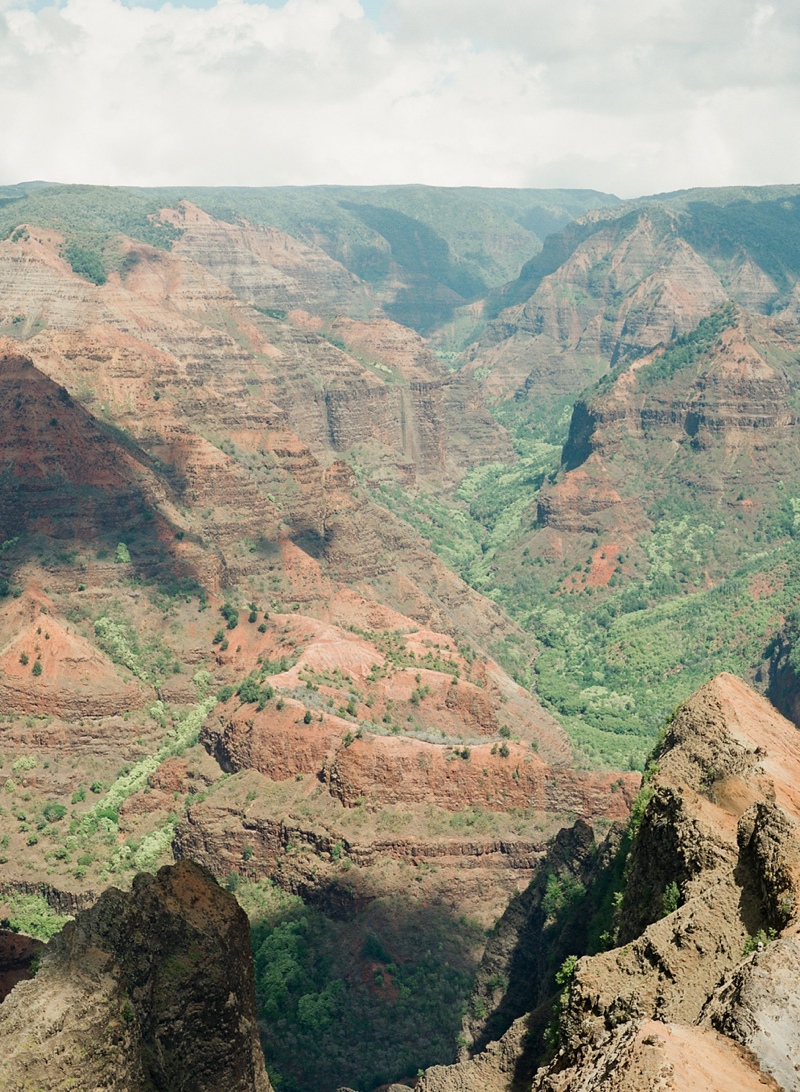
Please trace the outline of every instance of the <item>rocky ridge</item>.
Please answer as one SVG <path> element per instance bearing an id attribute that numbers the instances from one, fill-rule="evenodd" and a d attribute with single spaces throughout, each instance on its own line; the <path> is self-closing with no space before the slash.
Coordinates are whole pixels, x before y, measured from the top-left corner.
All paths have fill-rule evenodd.
<path id="1" fill-rule="evenodd" d="M 257 1035 L 252 963 L 247 918 L 237 904 L 199 866 L 185 861 L 154 876 L 143 874 L 136 878 L 130 895 L 110 887 L 91 910 L 82 912 L 41 952 L 41 966 L 34 980 L 19 983 L 0 1007 L 1 1079 L 8 1092 L 34 1086 L 43 1090 L 77 1086 L 139 1092 L 149 1088 L 244 1092 L 271 1092 Z"/>
<path id="2" fill-rule="evenodd" d="M 647 209 L 628 213 L 609 223 L 598 219 L 596 230 L 577 245 L 557 269 L 543 278 L 527 301 L 513 306 L 489 324 L 480 341 L 468 351 L 470 370 L 486 373 L 483 386 L 497 396 L 515 392 L 544 399 L 570 394 L 594 381 L 619 360 L 633 359 L 693 329 L 701 318 L 726 302 L 728 295 L 715 270 L 678 234 L 676 222 L 670 215 Z"/>
<path id="3" fill-rule="evenodd" d="M 693 513 L 697 535 L 719 534 L 714 546 L 688 547 L 680 563 L 682 582 L 698 589 L 723 580 L 744 558 L 757 553 L 766 530 L 800 487 L 794 392 L 798 383 L 796 333 L 779 332 L 772 321 L 729 308 L 718 311 L 695 330 L 696 350 L 691 339 L 616 366 L 614 371 L 576 401 L 559 471 L 546 480 L 526 515 L 524 530 L 498 553 L 496 563 L 505 578 L 524 565 L 523 550 L 544 560 L 552 587 L 568 593 L 607 590 L 618 581 L 677 579 L 676 557 L 663 557 L 658 536 L 670 533 Z M 576 575 L 589 549 L 592 556 L 583 573 Z"/>
<path id="4" fill-rule="evenodd" d="M 422 1089 L 517 1088 L 522 1073 L 529 1072 L 535 1090 L 549 1092 L 585 1089 L 643 1090 L 653 1088 L 797 1088 L 794 1013 L 799 1003 L 792 973 L 796 958 L 795 911 L 800 860 L 797 825 L 800 814 L 796 784 L 800 749 L 796 729 L 737 678 L 721 675 L 689 698 L 671 723 L 634 809 L 634 831 L 630 849 L 625 849 L 624 882 L 606 941 L 620 946 L 566 963 L 559 978 L 565 989 L 558 1005 L 558 1047 L 537 1071 L 529 1036 L 521 1038 L 520 1025 L 540 1036 L 542 1017 L 509 1011 L 503 1019 L 518 1018 L 500 1042 L 452 1069 L 432 1069 L 422 1081 Z M 539 934 L 531 911 L 521 924 Z"/>
<path id="5" fill-rule="evenodd" d="M 392 474 L 415 479 L 419 472 L 459 478 L 476 459 L 509 453 L 507 437 L 480 408 L 481 396 L 472 381 L 447 379 L 427 352 L 430 381 L 404 379 L 399 386 L 316 333 L 243 304 L 226 285 L 189 258 L 127 241 L 122 274 L 112 274 L 105 286 L 92 285 L 73 274 L 59 254 L 59 236 L 32 228 L 24 240 L 0 242 L 0 287 L 10 315 L 7 332 L 25 340 L 25 351 L 45 374 L 71 394 L 72 402 L 128 434 L 135 457 L 161 470 L 160 486 L 171 504 L 195 510 L 191 538 L 175 512 L 170 518 L 184 534 L 181 552 L 197 555 L 203 585 L 252 581 L 259 566 L 250 545 L 300 543 L 333 584 L 369 581 L 377 598 L 440 625 L 471 628 L 488 609 L 487 641 L 508 623 L 434 559 L 405 525 L 360 494 L 353 470 L 336 456 L 357 447 L 360 459 L 390 465 Z M 315 579 L 293 580 L 288 595 L 319 608 L 332 592 Z M 214 513 L 197 526 L 197 510 Z M 410 347 L 403 358 L 419 356 L 419 346 Z M 398 559 L 408 555 L 409 565 L 398 567 Z M 463 419 L 464 406 L 476 411 Z"/>

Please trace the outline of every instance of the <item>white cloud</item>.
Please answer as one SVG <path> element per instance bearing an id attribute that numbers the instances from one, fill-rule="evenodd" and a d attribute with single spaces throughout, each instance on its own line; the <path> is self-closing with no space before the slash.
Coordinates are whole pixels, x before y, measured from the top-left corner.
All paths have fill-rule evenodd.
<path id="1" fill-rule="evenodd" d="M 289 0 L 282 6 L 222 0 L 207 9 L 166 5 L 157 10 L 110 0 L 72 0 L 34 10 L 0 0 L 0 182 L 29 178 L 125 184 L 235 184 L 425 182 L 438 184 L 557 185 L 606 189 L 625 195 L 689 186 L 800 180 L 800 11 L 793 1 L 703 0 L 565 0 L 557 7 L 546 0 L 388 0 L 376 23 L 357 0 Z"/>

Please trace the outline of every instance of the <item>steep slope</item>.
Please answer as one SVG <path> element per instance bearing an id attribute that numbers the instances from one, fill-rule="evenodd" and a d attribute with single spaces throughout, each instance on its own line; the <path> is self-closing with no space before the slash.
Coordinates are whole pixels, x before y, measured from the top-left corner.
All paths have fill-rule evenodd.
<path id="1" fill-rule="evenodd" d="M 74 719 L 83 716 L 111 716 L 142 708 L 148 697 L 146 689 L 134 681 L 125 680 L 110 658 L 59 618 L 51 616 L 52 600 L 29 593 L 0 607 L 0 711 L 7 713 L 22 709 L 30 714 L 53 715 Z M 35 672 L 37 662 L 41 670 Z"/>
<path id="2" fill-rule="evenodd" d="M 173 248 L 174 253 L 187 257 L 209 271 L 245 302 L 267 309 L 287 311 L 299 307 L 324 316 L 366 314 L 371 303 L 358 279 L 319 248 L 302 242 L 275 228 L 254 228 L 245 222 L 229 223 L 212 217 L 190 202 L 182 201 L 176 210 L 165 210 L 162 217 L 180 236 Z"/>
<path id="3" fill-rule="evenodd" d="M 578 245 L 556 270 L 544 277 L 528 300 L 502 312 L 468 354 L 470 370 L 487 373 L 483 384 L 497 397 L 518 391 L 529 399 L 557 406 L 560 400 L 597 379 L 619 360 L 631 359 L 694 328 L 699 320 L 729 298 L 715 271 L 680 237 L 674 216 L 649 209 L 630 213 L 610 222 L 597 218 L 592 234 Z"/>
<path id="4" fill-rule="evenodd" d="M 36 961 L 40 958 L 43 945 L 41 941 L 21 933 L 0 928 L 0 1002 L 1 1004 L 18 983 L 33 978 Z"/>
<path id="5" fill-rule="evenodd" d="M 40 970 L 32 981 L 20 983 L 0 1006 L 1 1072 L 4 1089 L 63 1089 L 65 1079 L 82 1088 L 105 1087 L 139 1092 L 149 1088 L 244 1092 L 270 1092 L 257 1035 L 253 973 L 246 915 L 199 866 L 186 862 L 153 875 L 138 875 L 129 894 L 110 888 L 92 909 L 81 913 L 43 951 Z"/>
<path id="6" fill-rule="evenodd" d="M 505 429 L 499 428 L 487 409 L 477 383 L 464 370 L 456 372 L 446 370 L 425 341 L 413 331 L 389 320 L 375 319 L 368 323 L 340 317 L 331 326 L 331 332 L 357 358 L 388 375 L 396 385 L 400 381 L 406 389 L 401 395 L 403 405 L 399 415 L 402 425 L 403 449 L 410 461 L 420 469 L 422 480 L 438 473 L 446 483 L 460 483 L 465 471 L 487 462 L 508 462 L 514 459 L 513 447 Z M 414 485 L 405 474 L 403 484 Z"/>
<path id="7" fill-rule="evenodd" d="M 431 1070 L 422 1083 L 423 1089 L 515 1088 L 526 1071 L 536 1090 L 620 1089 L 679 1088 L 796 1088 L 797 1047 L 792 1029 L 770 1036 L 779 1004 L 791 1013 L 797 1008 L 795 914 L 800 855 L 797 833 L 800 813 L 796 784 L 800 750 L 796 729 L 739 680 L 723 674 L 694 694 L 670 723 L 636 805 L 630 848 L 623 842 L 624 871 L 611 866 L 623 882 L 606 943 L 621 945 L 599 954 L 566 960 L 556 980 L 565 988 L 555 1009 L 558 1019 L 557 1050 L 548 1052 L 540 1015 L 534 1013 L 510 1027 L 502 1043 L 452 1069 Z M 527 1025 L 538 1048 L 520 1032 Z"/>
<path id="8" fill-rule="evenodd" d="M 764 188 L 760 190 L 694 191 L 631 202 L 618 209 L 593 211 L 548 240 L 544 250 L 523 268 L 518 280 L 504 287 L 486 307 L 488 315 L 497 314 L 467 355 L 468 365 L 497 398 L 516 393 L 533 419 L 551 424 L 564 400 L 621 362 L 634 359 L 694 328 L 699 320 L 730 299 L 753 314 L 791 313 L 794 286 L 800 273 L 797 255 L 799 201 L 796 187 Z"/>
<path id="9" fill-rule="evenodd" d="M 216 564 L 193 545 L 175 540 L 176 532 L 186 526 L 176 507 L 175 495 L 154 461 L 124 435 L 99 423 L 62 388 L 44 375 L 11 341 L 4 341 L 0 350 L 0 425 L 2 432 L 0 467 L 4 485 L 0 499 L 0 536 L 9 548 L 20 538 L 42 536 L 70 548 L 82 543 L 118 542 L 133 533 L 140 542 L 139 563 L 152 577 L 167 568 L 191 577 L 201 573 L 213 583 Z"/>
<path id="10" fill-rule="evenodd" d="M 728 302 L 698 321 L 691 331 L 644 352 L 641 342 L 618 354 L 615 366 L 576 399 L 559 462 L 551 455 L 529 487 L 511 467 L 497 475 L 516 508 L 514 519 L 496 529 L 496 506 L 479 481 L 470 502 L 470 515 L 485 520 L 480 552 L 466 571 L 476 585 L 491 592 L 548 646 L 535 665 L 539 694 L 564 717 L 574 739 L 590 752 L 625 762 L 624 734 L 632 741 L 631 755 L 642 754 L 633 736 L 651 734 L 673 706 L 716 670 L 727 669 L 755 678 L 770 653 L 770 643 L 796 599 L 796 508 L 800 485 L 800 450 L 796 441 L 799 329 L 780 309 L 769 315 L 753 313 Z M 529 433 L 517 427 L 522 461 L 536 464 Z M 499 411 L 511 422 L 525 399 Z"/>
<path id="11" fill-rule="evenodd" d="M 722 537 L 744 540 L 763 528 L 764 515 L 781 507 L 783 490 L 796 491 L 800 454 L 794 432 L 798 412 L 791 406 L 799 378 L 796 368 L 796 334 L 791 340 L 761 321 L 728 307 L 716 312 L 666 352 L 643 357 L 576 403 L 569 436 L 562 455 L 563 475 L 539 493 L 537 521 L 545 530 L 539 552 L 553 554 L 553 536 L 578 532 L 616 534 L 649 530 L 665 506 L 677 507 L 679 490 L 685 505 L 694 504 L 698 510 L 735 510 L 742 526 Z M 562 539 L 561 552 L 568 557 L 573 551 Z"/>
<path id="12" fill-rule="evenodd" d="M 370 580 L 378 596 L 439 626 L 467 625 L 469 632 L 483 613 L 482 640 L 506 624 L 493 606 L 484 604 L 442 566 L 437 565 L 404 526 L 359 497 L 353 472 L 344 464 L 331 465 L 333 452 L 372 443 L 396 465 L 406 465 L 406 445 L 413 446 L 412 435 L 432 435 L 428 448 L 438 453 L 432 462 L 419 446 L 420 470 L 458 472 L 458 451 L 468 447 L 461 441 L 448 452 L 447 427 L 456 427 L 457 413 L 432 414 L 430 402 L 439 400 L 440 371 L 431 391 L 401 391 L 324 339 L 246 308 L 218 281 L 195 263 L 151 249 L 128 246 L 129 269 L 124 279 L 114 276 L 101 288 L 85 283 L 65 269 L 54 237 L 30 232 L 27 238 L 0 244 L 10 309 L 27 315 L 21 334 L 45 326 L 26 346 L 42 369 L 100 414 L 122 427 L 164 468 L 182 505 L 214 513 L 192 529 L 224 555 L 226 580 L 250 579 L 263 563 L 251 546 L 262 542 L 272 549 L 293 539 L 308 547 L 312 570 L 322 564 L 334 584 Z M 325 601 L 331 592 L 318 586 L 286 588 L 292 599 Z M 483 420 L 483 434 L 489 454 L 496 452 L 499 433 Z M 29 276 L 16 276 L 16 259 L 24 255 Z M 473 432 L 467 462 L 477 454 Z M 410 409 L 407 436 L 400 425 Z M 397 557 L 407 556 L 409 565 L 397 567 Z"/>

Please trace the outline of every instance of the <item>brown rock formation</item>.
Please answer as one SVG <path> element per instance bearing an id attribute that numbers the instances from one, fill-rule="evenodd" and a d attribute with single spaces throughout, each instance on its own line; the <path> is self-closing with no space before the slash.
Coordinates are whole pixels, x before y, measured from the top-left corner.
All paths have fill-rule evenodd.
<path id="1" fill-rule="evenodd" d="M 593 533 L 625 535 L 643 527 L 644 519 L 638 498 L 624 497 L 614 483 L 606 467 L 598 456 L 592 455 L 584 465 L 568 472 L 553 486 L 541 488 L 537 503 L 537 520 L 543 527 L 570 534 Z"/>
<path id="2" fill-rule="evenodd" d="M 763 1072 L 770 1074 L 782 1089 L 790 1090 L 797 1086 L 797 1060 L 800 1055 L 800 993 L 797 986 L 800 968 L 800 943 L 797 936 L 787 936 L 759 949 L 722 983 L 704 1009 L 704 1019 L 720 1032 L 752 1052 Z"/>
<path id="3" fill-rule="evenodd" d="M 795 729 L 740 680 L 723 674 L 689 698 L 670 725 L 640 806 L 645 805 L 625 869 L 625 885 L 614 928 L 622 947 L 578 960 L 561 1000 L 559 1051 L 533 1077 L 533 1090 L 559 1092 L 595 1089 L 634 1092 L 655 1088 L 795 1088 L 798 1051 L 794 1024 L 778 1020 L 797 1008 L 794 910 L 800 866 L 798 771 L 800 767 L 800 742 Z M 422 1083 L 424 1091 L 489 1087 L 510 1090 L 532 1063 L 530 1039 L 522 1046 L 520 1023 L 539 1035 L 543 1018 L 535 1013 L 511 1026 L 501 1043 L 453 1069 L 432 1070 Z M 771 945 L 767 928 L 784 930 L 783 938 Z"/>
<path id="4" fill-rule="evenodd" d="M 723 332 L 713 350 L 696 363 L 653 386 L 639 381 L 639 373 L 645 377 L 648 365 L 658 361 L 658 353 L 642 358 L 629 369 L 620 372 L 611 388 L 587 404 L 578 402 L 564 459 L 567 464 L 582 462 L 591 451 L 607 457 L 619 449 L 621 442 L 632 434 L 650 441 L 661 440 L 705 446 L 722 437 L 730 451 L 746 443 L 753 451 L 766 451 L 789 442 L 796 415 L 788 404 L 790 381 L 779 355 L 789 353 L 789 346 L 761 322 L 740 315 L 738 323 Z M 768 363 L 757 345 L 771 342 L 772 364 Z"/>
<path id="5" fill-rule="evenodd" d="M 11 1092 L 34 1086 L 43 1090 L 63 1087 L 65 1070 L 79 1088 L 105 1087 L 137 1092 L 153 1087 L 172 1090 L 191 1088 L 208 1092 L 270 1092 L 257 1035 L 253 975 L 247 918 L 230 895 L 222 891 L 202 869 L 187 861 L 151 876 L 143 874 L 136 878 L 130 896 L 109 888 L 91 910 L 81 913 L 47 946 L 37 978 L 17 986 L 0 1008 L 1 1082 Z"/>
<path id="6" fill-rule="evenodd" d="M 518 390 L 537 397 L 570 394 L 594 381 L 619 359 L 632 359 L 693 329 L 698 321 L 729 298 L 716 273 L 676 232 L 670 218 L 648 210 L 626 214 L 585 239 L 556 271 L 543 279 L 529 301 L 506 310 L 492 323 L 471 353 L 470 369 L 490 374 L 481 382 L 493 394 L 506 394 Z"/>
<path id="7" fill-rule="evenodd" d="M 716 523 L 722 527 L 730 514 L 738 522 L 727 525 L 725 544 L 692 575 L 695 586 L 726 577 L 743 541 L 760 540 L 764 516 L 786 504 L 786 496 L 799 486 L 800 451 L 791 394 L 796 378 L 794 341 L 778 332 L 773 321 L 739 313 L 708 349 L 688 363 L 659 373 L 660 349 L 616 369 L 611 380 L 574 405 L 569 436 L 562 453 L 562 472 L 539 490 L 534 527 L 525 542 L 531 555 L 541 554 L 556 568 L 563 591 L 577 591 L 609 581 L 574 574 L 575 562 L 586 556 L 587 536 L 601 536 L 601 553 L 632 551 L 640 573 L 653 563 L 652 551 L 659 548 L 650 538 L 660 519 L 677 523 L 689 511 L 708 510 L 708 534 Z M 620 562 L 617 570 L 624 578 L 634 571 Z"/>
<path id="8" fill-rule="evenodd" d="M 487 461 L 511 462 L 515 456 L 508 436 L 489 414 L 477 383 L 465 372 L 449 373 L 434 355 L 426 341 L 413 331 L 387 319 L 373 319 L 368 323 L 340 318 L 330 328 L 358 358 L 393 380 L 392 398 L 400 402 L 393 415 L 401 427 L 400 444 L 407 458 L 418 464 L 422 472 L 445 472 L 450 479 L 458 482 L 466 469 Z"/>
<path id="9" fill-rule="evenodd" d="M 458 751 L 416 741 L 376 736 L 366 736 L 339 750 L 326 773 L 332 793 L 349 807 L 359 799 L 368 800 L 373 807 L 382 803 L 409 802 L 430 802 L 454 811 L 472 804 L 496 809 L 532 808 L 538 811 L 624 818 L 635 793 L 636 775 L 586 774 L 567 769 L 549 767 L 537 756 L 515 744 L 506 745 L 507 756 L 501 755 L 496 745 L 482 744 L 471 749 L 468 758 L 461 757 Z M 622 791 L 614 794 L 610 788 L 621 779 L 623 783 Z"/>
<path id="10" fill-rule="evenodd" d="M 215 591 L 221 584 L 252 580 L 264 568 L 264 552 L 293 540 L 308 548 L 319 570 L 312 581 L 290 579 L 292 597 L 319 610 L 342 585 L 369 581 L 371 595 L 440 628 L 464 629 L 488 643 L 509 625 L 499 610 L 469 589 L 432 556 L 405 524 L 378 508 L 359 492 L 352 472 L 326 472 L 333 454 L 360 445 L 414 476 L 405 451 L 420 460 L 420 470 L 460 477 L 475 461 L 509 451 L 506 434 L 489 420 L 474 383 L 456 378 L 404 381 L 398 386 L 324 338 L 247 306 L 218 278 L 180 251 L 170 253 L 128 242 L 122 277 L 113 273 L 101 288 L 74 276 L 58 254 L 58 236 L 33 230 L 25 244 L 0 243 L 0 285 L 7 287 L 9 310 L 27 316 L 19 335 L 42 331 L 25 343 L 38 368 L 67 390 L 71 399 L 124 427 L 132 441 L 125 454 L 159 479 L 147 479 L 147 508 L 159 501 L 171 565 Z M 121 506 L 113 519 L 129 524 L 142 515 Z M 460 420 L 461 407 L 469 404 L 476 430 Z M 34 420 L 48 422 L 53 415 L 45 405 Z M 24 276 L 20 279 L 19 248 L 25 251 Z"/>
<path id="11" fill-rule="evenodd" d="M 73 399 L 32 365 L 30 360 L 18 353 L 14 344 L 5 340 L 0 360 L 1 464 L 8 481 L 0 501 L 0 531 L 6 539 L 14 533 L 68 522 L 73 525 L 79 515 L 85 537 L 97 534 L 101 527 L 120 528 L 135 520 L 158 487 L 147 463 L 113 441 Z M 80 509 L 75 502 L 78 489 L 82 491 Z"/>
<path id="12" fill-rule="evenodd" d="M 642 1092 L 660 1088 L 694 1092 L 727 1092 L 733 1088 L 745 1092 L 780 1092 L 780 1086 L 762 1072 L 750 1054 L 736 1043 L 706 1027 L 696 1027 L 645 1020 L 630 1023 L 614 1035 L 602 1051 L 588 1055 L 582 1063 L 580 1072 L 550 1073 L 538 1079 L 535 1088 L 544 1092 Z"/>
<path id="13" fill-rule="evenodd" d="M 302 306 L 320 315 L 342 314 L 363 314 L 369 305 L 363 287 L 353 275 L 319 248 L 271 227 L 257 227 L 241 220 L 232 223 L 212 217 L 188 201 L 181 201 L 177 209 L 164 210 L 161 217 L 182 231 L 174 249 L 211 272 L 242 300 L 262 308 L 286 310 Z"/>
<path id="14" fill-rule="evenodd" d="M 45 604 L 30 595 L 11 601 L 0 610 L 0 712 L 24 709 L 30 713 L 56 715 L 71 719 L 81 716 L 110 716 L 143 706 L 149 697 L 144 688 L 121 680 L 118 670 L 108 657 L 50 613 Z M 41 665 L 41 675 L 33 675 L 35 663 Z"/>

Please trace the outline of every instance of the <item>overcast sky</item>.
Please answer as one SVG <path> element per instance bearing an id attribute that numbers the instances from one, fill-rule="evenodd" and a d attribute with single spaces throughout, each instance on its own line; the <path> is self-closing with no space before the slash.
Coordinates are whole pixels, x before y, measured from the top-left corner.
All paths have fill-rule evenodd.
<path id="1" fill-rule="evenodd" d="M 189 4 L 108 0 L 0 0 L 0 183 L 35 179 L 113 184 L 200 184 L 423 183 L 451 185 L 582 187 L 631 196 L 691 186 L 800 182 L 800 2 L 793 0 L 487 0 L 194 0 Z"/>

